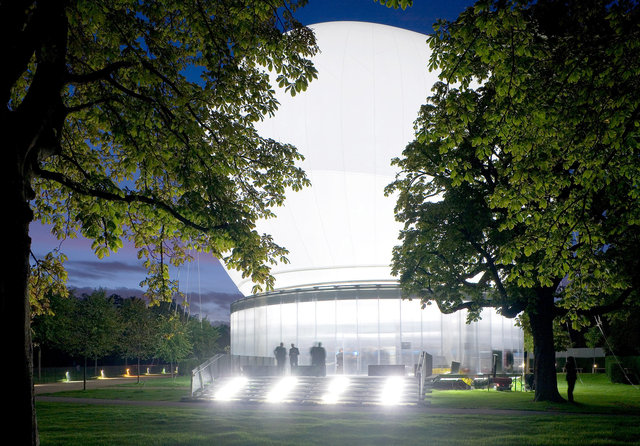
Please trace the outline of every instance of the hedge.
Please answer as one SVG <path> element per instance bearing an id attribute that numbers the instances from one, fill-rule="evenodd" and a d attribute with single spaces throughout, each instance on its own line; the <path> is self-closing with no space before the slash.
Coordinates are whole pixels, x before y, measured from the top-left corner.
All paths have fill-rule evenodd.
<path id="1" fill-rule="evenodd" d="M 639 384 L 640 382 L 639 375 L 640 377 L 640 356 L 617 357 L 611 356 L 607 356 L 605 362 L 606 373 L 613 384 L 614 383 L 630 384 L 629 380 L 634 384 Z M 626 377 L 620 365 L 626 369 L 627 369 Z"/>

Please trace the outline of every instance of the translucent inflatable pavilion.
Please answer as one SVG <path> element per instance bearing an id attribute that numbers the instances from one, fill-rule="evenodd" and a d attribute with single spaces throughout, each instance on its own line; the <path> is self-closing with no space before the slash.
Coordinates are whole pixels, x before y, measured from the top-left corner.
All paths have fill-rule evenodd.
<path id="1" fill-rule="evenodd" d="M 394 217 L 395 197 L 385 197 L 383 188 L 394 180 L 395 172 L 390 163 L 413 138 L 413 123 L 437 76 L 427 70 L 428 48 L 425 35 L 383 25 L 357 22 L 331 22 L 313 25 L 321 52 L 313 60 L 320 74 L 306 92 L 295 97 L 279 92 L 280 109 L 275 117 L 261 124 L 262 135 L 294 144 L 306 158 L 302 164 L 313 186 L 302 191 L 288 193 L 285 207 L 275 209 L 277 218 L 259 223 L 258 231 L 273 234 L 275 241 L 290 250 L 289 263 L 276 265 L 272 271 L 276 280 L 275 292 L 251 295 L 253 284 L 231 269 L 229 274 L 245 297 L 231 304 L 231 353 L 240 356 L 273 357 L 273 349 L 281 342 L 300 347 L 300 365 L 310 364 L 309 348 L 320 341 L 327 352 L 327 373 L 335 372 L 335 355 L 342 349 L 345 374 L 365 374 L 371 364 L 406 364 L 410 371 L 423 349 L 433 356 L 433 367 L 450 368 L 453 363 L 469 373 L 489 373 L 494 353 L 499 357 L 499 369 L 521 371 L 524 334 L 513 322 L 488 309 L 484 310 L 481 321 L 467 325 L 465 312 L 442 315 L 434 304 L 423 309 L 417 301 L 403 300 L 396 280 L 390 273 L 391 253 L 401 227 Z"/>

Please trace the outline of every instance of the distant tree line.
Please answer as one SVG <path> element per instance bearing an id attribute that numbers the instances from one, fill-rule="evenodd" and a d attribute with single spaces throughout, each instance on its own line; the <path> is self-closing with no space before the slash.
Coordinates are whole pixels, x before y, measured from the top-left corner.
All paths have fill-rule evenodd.
<path id="1" fill-rule="evenodd" d="M 34 363 L 37 368 L 41 365 L 43 351 L 47 357 L 44 361 L 50 363 L 53 356 L 65 355 L 69 358 L 80 359 L 84 362 L 84 376 L 86 381 L 87 362 L 102 360 L 109 365 L 124 359 L 137 361 L 137 374 L 139 378 L 141 361 L 153 359 L 170 365 L 172 376 L 178 363 L 185 361 L 195 364 L 204 361 L 217 353 L 228 351 L 229 341 L 229 325 L 214 325 L 208 320 L 192 316 L 180 305 L 170 302 L 149 306 L 145 300 L 136 297 L 124 298 L 115 294 L 109 296 L 101 289 L 89 295 L 64 297 L 57 294 L 51 295 L 47 311 L 34 317 L 32 326 L 36 357 Z"/>

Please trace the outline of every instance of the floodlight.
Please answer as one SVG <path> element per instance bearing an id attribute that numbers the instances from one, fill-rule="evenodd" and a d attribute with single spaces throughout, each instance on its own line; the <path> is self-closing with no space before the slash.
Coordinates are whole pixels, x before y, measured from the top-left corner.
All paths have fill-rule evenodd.
<path id="1" fill-rule="evenodd" d="M 388 377 L 385 383 L 381 394 L 380 401 L 383 404 L 388 405 L 392 405 L 397 404 L 401 402 L 402 396 L 404 390 L 405 382 L 405 378 L 397 376 Z"/>
<path id="2" fill-rule="evenodd" d="M 284 401 L 291 392 L 296 385 L 298 381 L 296 377 L 285 377 L 278 382 L 272 389 L 268 394 L 266 400 L 272 403 L 278 403 Z"/>
<path id="3" fill-rule="evenodd" d="M 323 395 L 322 399 L 323 403 L 328 404 L 336 404 L 340 397 L 345 391 L 349 385 L 349 379 L 343 376 L 338 376 L 333 378 L 328 387 L 327 392 Z"/>
<path id="4" fill-rule="evenodd" d="M 236 377 L 227 383 L 220 389 L 216 393 L 214 397 L 215 400 L 224 401 L 228 401 L 234 398 L 237 393 L 243 389 L 246 385 L 249 380 L 245 377 Z"/>

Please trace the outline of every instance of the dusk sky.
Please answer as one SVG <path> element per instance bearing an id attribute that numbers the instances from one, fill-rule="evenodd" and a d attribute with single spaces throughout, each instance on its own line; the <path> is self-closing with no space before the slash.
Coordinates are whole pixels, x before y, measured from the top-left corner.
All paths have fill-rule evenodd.
<path id="1" fill-rule="evenodd" d="M 138 285 L 145 277 L 145 268 L 137 257 L 135 247 L 126 243 L 119 252 L 100 260 L 93 254 L 90 241 L 83 239 L 66 240 L 62 243 L 50 235 L 48 228 L 34 222 L 31 226 L 32 250 L 38 258 L 58 247 L 69 258 L 65 265 L 69 275 L 68 285 L 78 295 L 102 287 L 110 293 L 116 293 L 124 297 L 139 296 L 145 291 Z M 329 21 L 346 20 L 381 23 L 427 34 L 432 31 L 432 24 L 439 18 L 453 19 L 473 2 L 468 0 L 414 0 L 414 6 L 405 10 L 387 8 L 371 0 L 310 0 L 308 5 L 297 12 L 297 18 L 307 25 Z M 212 321 L 229 321 L 229 305 L 241 295 L 218 261 L 210 255 L 193 253 L 195 261 L 172 272 L 180 282 L 180 289 L 187 295 L 192 315 L 200 314 Z"/>

